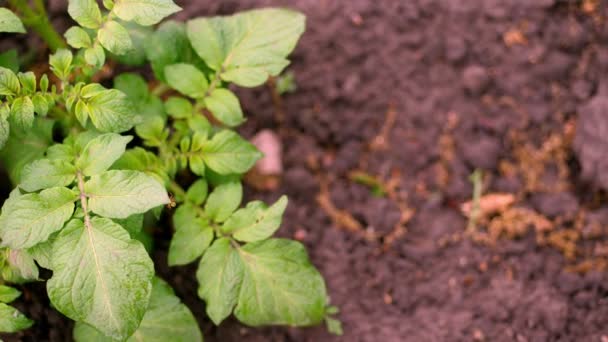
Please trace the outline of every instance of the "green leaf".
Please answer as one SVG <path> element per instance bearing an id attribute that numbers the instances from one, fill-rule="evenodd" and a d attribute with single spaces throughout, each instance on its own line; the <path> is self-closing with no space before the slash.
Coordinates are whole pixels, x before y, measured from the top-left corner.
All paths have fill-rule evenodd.
<path id="1" fill-rule="evenodd" d="M 222 123 L 230 127 L 234 127 L 242 124 L 245 120 L 239 101 L 235 94 L 227 89 L 219 88 L 211 92 L 210 96 L 204 99 L 204 103 L 211 113 Z"/>
<path id="2" fill-rule="evenodd" d="M 17 95 L 20 91 L 20 84 L 18 79 L 16 75 L 12 70 L 2 67 L 0 67 L 0 95 L 13 96 Z"/>
<path id="3" fill-rule="evenodd" d="M 26 250 L 17 250 L 9 249 L 5 251 L 6 255 L 6 266 L 2 268 L 2 279 L 8 282 L 17 284 L 35 281 L 39 281 L 39 270 L 32 257 Z"/>
<path id="4" fill-rule="evenodd" d="M 72 220 L 55 240 L 53 252 L 53 277 L 46 282 L 49 297 L 54 307 L 71 319 L 91 325 L 106 335 L 115 339 L 125 339 L 132 335 L 139 325 L 148 305 L 152 286 L 151 281 L 154 274 L 154 266 L 145 249 L 140 242 L 131 239 L 128 232 L 119 225 L 106 218 L 94 217 L 86 225 L 80 220 Z"/>
<path id="5" fill-rule="evenodd" d="M 299 242 L 283 239 L 270 239 L 258 242 L 250 243 L 237 250 L 244 266 L 244 274 L 237 305 L 235 309 L 235 316 L 242 322 L 250 326 L 273 325 L 308 326 L 320 323 L 325 318 L 326 296 L 326 289 L 323 279 L 319 273 L 309 261 L 305 248 Z"/>
<path id="6" fill-rule="evenodd" d="M 28 131 L 11 130 L 11 134 L 4 148 L 0 153 L 0 157 L 5 167 L 8 171 L 12 182 L 16 184 L 20 183 L 21 173 L 24 166 L 35 160 L 42 158 L 47 148 L 52 142 L 52 129 L 55 121 L 39 118 L 34 121 L 33 127 Z"/>
<path id="7" fill-rule="evenodd" d="M 169 86 L 187 96 L 194 98 L 203 98 L 205 95 L 208 88 L 208 82 L 204 74 L 194 66 L 189 64 L 180 63 L 171 65 L 165 67 L 165 77 Z"/>
<path id="8" fill-rule="evenodd" d="M 42 94 L 38 93 L 34 95 L 33 94 L 32 100 L 34 107 L 35 112 L 39 114 L 39 115 L 46 116 L 48 112 L 49 108 L 49 104 L 47 100 Z"/>
<path id="9" fill-rule="evenodd" d="M 29 95 L 33 94 L 36 90 L 36 77 L 34 73 L 30 71 L 25 73 L 19 72 L 17 75 L 22 87 L 22 93 Z"/>
<path id="10" fill-rule="evenodd" d="M 89 176 L 95 175 L 107 170 L 124 154 L 127 144 L 132 140 L 132 136 L 124 136 L 114 133 L 107 133 L 99 136 L 90 141 L 86 146 L 76 162 L 78 169 L 82 171 L 84 175 Z"/>
<path id="11" fill-rule="evenodd" d="M 64 37 L 66 38 L 68 44 L 74 48 L 78 49 L 83 48 L 89 48 L 93 45 L 90 37 L 86 31 L 81 28 L 77 26 L 73 26 L 64 33 Z"/>
<path id="12" fill-rule="evenodd" d="M 114 219 L 113 221 L 120 225 L 129 232 L 129 233 L 133 239 L 141 232 L 143 228 L 144 218 L 144 214 L 134 214 L 125 219 Z"/>
<path id="13" fill-rule="evenodd" d="M 341 321 L 338 320 L 330 317 L 326 317 L 325 319 L 326 327 L 329 333 L 330 333 L 337 336 L 342 336 L 343 334 L 343 330 Z"/>
<path id="14" fill-rule="evenodd" d="M 152 28 L 139 25 L 133 22 L 123 22 L 122 24 L 127 30 L 131 39 L 133 47 L 127 53 L 120 55 L 114 55 L 112 58 L 116 60 L 121 64 L 132 66 L 143 66 L 147 61 L 145 52 L 146 44 L 149 44 L 150 39 L 154 32 Z"/>
<path id="15" fill-rule="evenodd" d="M 98 32 L 97 36 L 99 41 L 103 47 L 114 54 L 121 55 L 126 53 L 133 48 L 132 42 L 128 32 L 122 25 L 115 21 L 107 21 L 103 26 Z"/>
<path id="16" fill-rule="evenodd" d="M 252 87 L 261 85 L 271 76 L 277 76 L 290 63 L 286 58 L 292 51 L 305 28 L 305 16 L 295 11 L 283 9 L 270 8 L 266 9 L 253 10 L 226 17 L 200 18 L 189 21 L 187 25 L 187 33 L 193 47 L 200 57 L 213 69 L 221 73 L 222 79 L 246 87 Z"/>
<path id="17" fill-rule="evenodd" d="M 100 44 L 95 43 L 91 48 L 86 49 L 84 55 L 86 63 L 93 66 L 97 68 L 101 68 L 105 63 L 106 55 L 105 57 L 105 52 L 103 48 Z"/>
<path id="18" fill-rule="evenodd" d="M 163 165 L 159 158 L 155 154 L 145 150 L 140 147 L 136 147 L 125 152 L 121 158 L 114 164 L 112 168 L 118 170 L 132 170 L 144 172 L 149 175 L 155 177 L 162 184 L 168 181 L 168 177 Z"/>
<path id="19" fill-rule="evenodd" d="M 166 112 L 171 116 L 177 119 L 183 119 L 188 118 L 192 116 L 194 111 L 191 102 L 184 98 L 178 97 L 170 97 L 164 104 Z"/>
<path id="20" fill-rule="evenodd" d="M 230 241 L 225 238 L 220 238 L 206 251 L 202 258 L 197 271 L 196 276 L 199 283 L 198 295 L 206 302 L 206 310 L 207 314 L 216 325 L 219 325 L 232 311 L 237 302 L 239 292 L 243 276 L 243 265 L 241 259 L 236 251 L 230 245 Z"/>
<path id="21" fill-rule="evenodd" d="M 192 172 L 196 175 L 200 176 L 204 176 L 205 172 L 205 165 L 203 159 L 199 156 L 195 155 L 190 157 L 189 158 L 189 165 Z"/>
<path id="22" fill-rule="evenodd" d="M 222 226 L 222 231 L 229 234 L 232 234 L 235 239 L 245 242 L 251 242 L 263 240 L 271 237 L 280 226 L 283 214 L 286 208 L 288 200 L 286 196 L 282 196 L 276 203 L 268 208 L 263 202 L 257 201 L 249 203 L 246 208 L 237 210 Z"/>
<path id="23" fill-rule="evenodd" d="M 28 249 L 27 248 L 27 253 L 42 267 L 48 269 L 52 269 L 52 250 L 54 241 L 59 233 L 54 233 L 56 234 L 51 235 L 47 241 L 38 244 Z"/>
<path id="24" fill-rule="evenodd" d="M 73 55 L 71 51 L 66 49 L 58 49 L 54 54 L 50 56 L 49 61 L 51 71 L 59 78 L 62 80 L 67 80 L 71 72 L 72 68 Z"/>
<path id="25" fill-rule="evenodd" d="M 190 202 L 196 205 L 200 205 L 204 202 L 207 197 L 208 191 L 208 185 L 206 180 L 202 178 L 193 183 L 188 189 L 186 193 L 186 199 Z"/>
<path id="26" fill-rule="evenodd" d="M 152 342 L 164 342 L 168 341 L 181 342 L 202 342 L 203 338 L 196 320 L 188 308 L 188 307 L 181 303 L 179 299 L 168 284 L 159 278 L 154 278 L 152 292 L 149 306 L 138 329 L 126 342 L 137 342 L 141 341 Z M 74 337 L 77 342 L 111 342 L 113 340 L 105 336 L 92 327 L 83 323 L 76 323 L 74 331 Z"/>
<path id="27" fill-rule="evenodd" d="M 0 32 L 21 33 L 27 33 L 21 21 L 18 16 L 13 13 L 13 12 L 6 8 L 0 7 Z"/>
<path id="28" fill-rule="evenodd" d="M 28 328 L 32 326 L 34 322 L 29 319 L 16 309 L 4 303 L 0 303 L 0 332 L 10 333 L 14 333 Z"/>
<path id="29" fill-rule="evenodd" d="M 85 191 L 89 198 L 88 203 L 91 210 L 98 215 L 111 218 L 126 218 L 131 215 L 139 213 L 143 213 L 155 207 L 169 203 L 169 199 L 167 193 L 164 188 L 156 179 L 149 176 L 144 173 L 136 171 L 126 171 L 112 170 L 101 174 L 92 176 L 85 184 Z"/>
<path id="30" fill-rule="evenodd" d="M 205 211 L 209 217 L 216 222 L 223 222 L 238 208 L 242 200 L 242 184 L 238 181 L 232 181 L 216 186 L 211 193 L 204 207 Z"/>
<path id="31" fill-rule="evenodd" d="M 19 197 L 13 202 L 5 203 L 0 218 L 0 234 L 4 245 L 14 249 L 28 248 L 47 240 L 51 234 L 61 229 L 66 221 L 70 218 L 74 210 L 74 203 L 77 198 L 77 194 L 67 188 L 58 187 L 47 189 L 39 193 L 26 194 Z"/>
<path id="32" fill-rule="evenodd" d="M 204 145 L 202 151 L 203 158 L 207 166 L 216 172 L 221 174 L 240 173 L 244 173 L 249 170 L 262 155 L 253 144 L 249 143 L 233 131 L 227 130 L 223 130 L 213 136 L 213 138 Z"/>
<path id="33" fill-rule="evenodd" d="M 13 301 L 21 295 L 20 291 L 12 287 L 4 285 L 0 285 L 0 302 L 5 303 L 9 303 Z"/>
<path id="34" fill-rule="evenodd" d="M 184 265 L 190 263 L 202 255 L 209 246 L 213 240 L 214 234 L 213 230 L 209 224 L 208 220 L 201 218 L 197 218 L 196 212 L 193 207 L 186 205 L 181 205 L 175 213 L 173 221 L 175 229 L 175 233 L 171 241 L 169 251 L 168 260 L 169 266 Z"/>
<path id="35" fill-rule="evenodd" d="M 17 72 L 19 69 L 20 64 L 17 50 L 15 49 L 10 49 L 10 50 L 0 53 L 0 67 L 3 67 L 13 71 L 13 72 Z"/>
<path id="36" fill-rule="evenodd" d="M 54 187 L 68 186 L 74 181 L 76 173 L 76 168 L 70 163 L 64 160 L 41 159 L 33 162 L 25 166 L 22 172 L 21 183 L 18 185 L 25 191 L 31 192 Z"/>
<path id="37" fill-rule="evenodd" d="M 118 17 L 126 21 L 134 21 L 141 25 L 148 26 L 156 24 L 166 17 L 181 10 L 182 9 L 171 0 L 121 0 L 116 2 L 113 11 Z"/>
<path id="38" fill-rule="evenodd" d="M 25 97 L 20 97 L 14 100 L 11 107 L 11 117 L 10 115 L 11 123 L 13 124 L 18 128 L 24 131 L 29 129 L 32 125 L 34 120 L 34 112 L 35 110 L 33 102 L 29 96 L 23 96 Z"/>
<path id="39" fill-rule="evenodd" d="M 81 26 L 92 29 L 96 29 L 100 27 L 102 22 L 101 12 L 95 0 L 69 0 L 68 11 L 69 15 Z"/>
<path id="40" fill-rule="evenodd" d="M 96 128 L 102 132 L 111 132 L 118 133 L 126 131 L 132 128 L 138 122 L 132 103 L 123 92 L 115 89 L 108 89 L 90 98 L 87 103 L 89 107 L 91 120 Z"/>
<path id="41" fill-rule="evenodd" d="M 150 94 L 146 80 L 140 75 L 135 73 L 123 73 L 114 78 L 114 88 L 119 90 L 126 94 L 134 103 L 142 102 L 147 100 Z"/>
<path id="42" fill-rule="evenodd" d="M 10 126 L 8 120 L 8 116 L 6 113 L 6 108 L 4 111 L 0 110 L 0 150 L 4 147 L 9 138 L 10 134 Z"/>
<path id="43" fill-rule="evenodd" d="M 181 62 L 195 64 L 201 62 L 192 49 L 185 32 L 185 26 L 182 22 L 168 21 L 161 24 L 146 43 L 145 48 L 146 55 L 152 66 L 152 68 L 157 79 L 165 83 L 166 81 L 164 74 L 165 66 Z"/>

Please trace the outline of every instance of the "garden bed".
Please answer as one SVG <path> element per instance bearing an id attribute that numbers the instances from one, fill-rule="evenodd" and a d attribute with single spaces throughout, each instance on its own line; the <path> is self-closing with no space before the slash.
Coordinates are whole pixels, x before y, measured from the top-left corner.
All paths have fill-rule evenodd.
<path id="1" fill-rule="evenodd" d="M 414 341 L 599 341 L 608 338 L 608 238 L 608 198 L 601 188 L 608 188 L 608 161 L 608 108 L 608 3 L 604 1 L 519 0 L 415 1 L 278 1 L 177 1 L 185 10 L 176 16 L 183 20 L 201 15 L 230 14 L 238 10 L 273 5 L 296 7 L 308 15 L 307 30 L 295 52 L 291 68 L 297 84 L 296 92 L 277 97 L 272 86 L 239 92 L 249 121 L 240 129 L 247 137 L 268 128 L 282 137 L 284 169 L 279 186 L 267 191 L 248 187 L 246 198 L 273 201 L 284 192 L 291 198 L 280 234 L 306 243 L 312 259 L 326 279 L 332 303 L 340 307 L 344 330 L 342 338 L 329 335 L 324 328 L 247 328 L 230 319 L 217 328 L 206 318 L 203 302 L 198 298 L 194 267 L 167 267 L 170 225 L 155 227 L 156 273 L 169 282 L 198 319 L 207 341 Z M 70 341 L 73 323 L 48 307 L 44 285 L 32 284 L 23 287 L 24 296 L 15 305 L 37 323 L 24 333 L 1 337 L 8 341 Z M 483 194 L 508 194 L 509 204 L 480 219 L 467 231 L 468 219 L 461 213 L 461 205 L 473 198 L 473 186 L 469 178 L 475 169 L 482 170 Z M 68 27 L 63 1 L 51 1 L 57 27 Z M 30 37 L 20 43 L 37 44 Z"/>

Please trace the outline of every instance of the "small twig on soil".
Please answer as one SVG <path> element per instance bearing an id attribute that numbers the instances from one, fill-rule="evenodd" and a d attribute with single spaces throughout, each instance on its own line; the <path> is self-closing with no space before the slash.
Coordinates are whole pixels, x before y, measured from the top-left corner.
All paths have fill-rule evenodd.
<path id="1" fill-rule="evenodd" d="M 276 80 L 275 76 L 268 79 L 267 85 L 270 91 L 275 111 L 275 122 L 280 128 L 285 121 L 285 113 L 284 106 L 282 98 L 277 89 Z"/>
<path id="2" fill-rule="evenodd" d="M 470 176 L 470 180 L 473 186 L 473 190 L 472 205 L 470 212 L 469 219 L 467 226 L 467 234 L 474 235 L 476 231 L 477 220 L 478 220 L 480 213 L 480 201 L 482 193 L 483 183 L 483 174 L 480 169 L 476 169 Z"/>
<path id="3" fill-rule="evenodd" d="M 396 122 L 397 112 L 395 108 L 395 105 L 391 103 L 386 113 L 385 121 L 381 129 L 379 134 L 371 141 L 370 146 L 370 150 L 384 150 L 388 148 L 389 144 L 389 136 L 392 129 Z"/>

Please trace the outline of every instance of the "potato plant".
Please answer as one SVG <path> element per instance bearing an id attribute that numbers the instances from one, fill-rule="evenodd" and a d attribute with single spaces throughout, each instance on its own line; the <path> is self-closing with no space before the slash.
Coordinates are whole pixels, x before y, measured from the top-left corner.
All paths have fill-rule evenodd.
<path id="1" fill-rule="evenodd" d="M 170 0 L 104 0 L 102 7 L 94 0 L 69 0 L 68 13 L 77 24 L 64 32 L 65 42 L 49 24 L 42 0 L 35 0 L 31 6 L 27 1 L 9 1 L 12 9 L 0 8 L 0 32 L 24 33 L 30 27 L 55 51 L 49 56 L 49 75 L 18 71 L 13 50 L 0 55 L 0 157 L 15 187 L 2 207 L 0 218 L 0 267 L 3 284 L 40 281 L 39 267 L 53 271 L 45 286 L 54 309 L 75 321 L 74 338 L 78 341 L 124 340 L 135 341 L 202 341 L 202 336 L 195 318 L 166 282 L 155 276 L 154 264 L 149 255 L 152 240 L 145 227 L 155 223 L 161 216 L 172 217 L 174 230 L 167 261 L 172 266 L 200 262 L 195 275 L 208 317 L 218 325 L 231 314 L 248 326 L 276 325 L 309 326 L 325 321 L 332 332 L 340 332 L 339 322 L 331 317 L 338 309 L 329 305 L 324 281 L 299 242 L 274 237 L 288 203 L 285 195 L 270 205 L 257 200 L 241 206 L 243 194 L 241 178 L 263 155 L 233 129 L 246 121 L 238 99 L 229 86 L 254 87 L 264 84 L 272 76 L 278 76 L 289 63 L 288 57 L 305 28 L 305 16 L 295 11 L 274 8 L 253 10 L 229 16 L 193 19 L 185 23 L 169 21 L 152 28 L 166 17 L 181 9 Z M 36 324 L 7 304 L 19 296 L 19 290 L 0 284 L 0 332 L 14 332 Z M 148 81 L 137 73 L 116 74 L 112 86 L 95 82 L 111 61 L 137 67 L 150 63 L 155 80 Z"/>

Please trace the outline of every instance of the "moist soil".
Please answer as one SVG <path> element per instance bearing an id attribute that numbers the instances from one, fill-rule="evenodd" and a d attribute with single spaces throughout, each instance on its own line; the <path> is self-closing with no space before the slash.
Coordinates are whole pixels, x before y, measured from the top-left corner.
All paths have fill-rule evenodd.
<path id="1" fill-rule="evenodd" d="M 185 9 L 176 17 L 181 20 L 203 15 L 230 14 L 240 10 L 271 5 L 297 8 L 308 15 L 307 30 L 294 54 L 290 70 L 295 76 L 297 91 L 278 97 L 272 85 L 254 90 L 238 90 L 249 119 L 240 132 L 250 137 L 264 128 L 276 132 L 282 140 L 284 169 L 279 186 L 260 190 L 260 184 L 249 183 L 246 198 L 272 201 L 285 192 L 291 200 L 279 235 L 302 240 L 326 280 L 332 303 L 339 307 L 345 335 L 336 338 L 322 328 L 248 328 L 231 319 L 215 328 L 205 316 L 204 305 L 197 296 L 194 266 L 169 268 L 166 263 L 171 226 L 162 224 L 154 229 L 156 269 L 197 317 L 207 341 L 608 341 L 608 279 L 607 274 L 608 170 L 608 2 L 601 0 L 572 1 L 542 0 L 481 0 L 337 1 L 333 0 L 178 1 Z M 72 322 L 49 308 L 43 284 L 22 286 L 25 296 L 16 304 L 37 323 L 26 332 L 4 337 L 10 341 L 70 341 Z M 478 182 L 484 194 L 505 193 L 511 204 L 483 214 L 471 223 L 459 207 L 474 196 L 470 177 L 475 169 L 483 170 Z M 51 1 L 55 24 L 63 30 L 69 25 L 63 1 Z M 36 44 L 36 38 L 20 38 L 23 46 Z"/>

